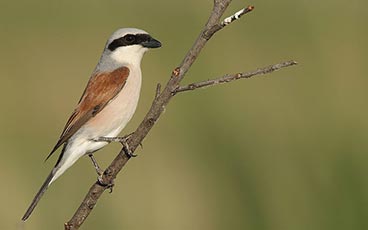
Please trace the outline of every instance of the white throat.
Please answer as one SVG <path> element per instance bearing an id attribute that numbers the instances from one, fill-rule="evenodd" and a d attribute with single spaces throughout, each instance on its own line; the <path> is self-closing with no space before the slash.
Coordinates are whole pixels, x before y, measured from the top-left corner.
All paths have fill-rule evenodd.
<path id="1" fill-rule="evenodd" d="M 130 46 L 120 47 L 113 51 L 106 49 L 104 51 L 95 70 L 95 72 L 100 72 L 111 71 L 118 68 L 122 66 L 130 66 L 134 68 L 140 68 L 141 61 L 143 57 L 144 54 L 148 49 L 139 45 L 134 45 Z"/>
<path id="2" fill-rule="evenodd" d="M 132 45 L 130 46 L 120 47 L 110 53 L 111 58 L 117 62 L 121 63 L 122 64 L 128 64 L 136 66 L 138 65 L 139 66 L 143 57 L 144 54 L 148 49 L 139 45 Z"/>

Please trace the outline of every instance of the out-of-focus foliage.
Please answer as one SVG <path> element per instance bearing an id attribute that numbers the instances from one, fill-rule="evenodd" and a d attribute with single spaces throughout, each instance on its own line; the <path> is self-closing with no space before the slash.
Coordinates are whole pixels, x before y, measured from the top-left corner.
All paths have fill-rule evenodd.
<path id="1" fill-rule="evenodd" d="M 199 81 L 229 73 L 244 71 L 290 59 L 296 59 L 300 65 L 269 75 L 178 95 L 171 103 L 143 144 L 145 148 L 138 151 L 139 157 L 132 160 L 118 177 L 113 193 L 104 195 L 82 229 L 188 229 L 209 230 L 232 229 L 272 230 L 367 229 L 368 197 L 368 146 L 367 69 L 367 1 L 355 0 L 348 2 L 332 0 L 318 1 L 294 1 L 290 0 L 245 2 L 234 0 L 226 15 L 231 14 L 247 4 L 255 4 L 256 10 L 218 33 L 208 44 L 187 76 L 185 82 Z M 27 206 L 56 161 L 56 156 L 43 164 L 44 159 L 54 144 L 81 94 L 108 37 L 117 27 L 136 27 L 144 29 L 162 41 L 164 47 L 146 54 L 142 64 L 144 81 L 139 109 L 124 133 L 133 131 L 145 114 L 153 98 L 156 82 L 166 83 L 172 69 L 179 64 L 186 51 L 190 48 L 211 10 L 213 1 L 170 1 L 166 0 L 146 1 L 54 1 L 38 0 L 34 1 L 4 1 L 0 2 L 1 130 L 0 134 L 1 150 L 0 229 L 16 229 Z M 63 224 L 73 213 L 97 176 L 87 156 L 81 159 L 62 177 L 50 187 L 26 225 L 26 230 L 61 229 Z M 95 155 L 104 167 L 112 160 L 120 148 L 119 144 L 112 144 Z"/>

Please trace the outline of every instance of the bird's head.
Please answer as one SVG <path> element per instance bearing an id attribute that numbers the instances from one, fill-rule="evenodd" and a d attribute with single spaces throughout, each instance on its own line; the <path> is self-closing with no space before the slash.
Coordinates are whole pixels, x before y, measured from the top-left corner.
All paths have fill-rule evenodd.
<path id="1" fill-rule="evenodd" d="M 134 28 L 122 28 L 114 32 L 108 40 L 105 49 L 105 53 L 109 56 L 115 61 L 124 64 L 124 63 L 139 64 L 142 58 L 144 53 L 150 48 L 156 48 L 161 47 L 161 43 L 157 40 L 152 37 L 146 32 L 142 30 Z"/>

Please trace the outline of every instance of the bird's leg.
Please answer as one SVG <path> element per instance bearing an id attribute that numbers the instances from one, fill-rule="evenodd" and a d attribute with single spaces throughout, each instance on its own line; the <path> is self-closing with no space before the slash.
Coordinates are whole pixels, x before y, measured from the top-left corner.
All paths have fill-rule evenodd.
<path id="1" fill-rule="evenodd" d="M 119 137 L 99 137 L 94 139 L 94 141 L 99 142 L 109 142 L 107 143 L 116 142 L 120 142 L 120 143 L 125 140 L 125 141 L 129 139 L 133 134 L 132 132 L 131 134 L 125 135 L 127 136 Z"/>
<path id="2" fill-rule="evenodd" d="M 103 171 L 98 164 L 92 153 L 89 153 L 88 155 L 90 158 L 92 162 L 99 177 L 101 177 L 103 175 Z"/>
<path id="3" fill-rule="evenodd" d="M 102 175 L 103 177 L 104 172 L 100 167 L 97 162 L 92 153 L 90 153 L 89 156 L 90 157 L 95 168 L 98 175 L 98 178 L 97 179 L 99 183 L 103 186 L 107 186 L 110 190 L 110 193 L 112 193 L 114 185 L 114 181 L 111 181 L 111 182 L 107 184 L 103 182 Z"/>
<path id="4" fill-rule="evenodd" d="M 119 142 L 123 145 L 123 149 L 126 154 L 130 157 L 135 157 L 138 155 L 133 153 L 132 153 L 129 148 L 129 146 L 127 142 L 127 140 L 131 137 L 133 133 L 132 133 L 122 137 L 99 137 L 95 139 L 94 140 L 94 141 L 101 142 L 101 141 L 106 142 Z"/>

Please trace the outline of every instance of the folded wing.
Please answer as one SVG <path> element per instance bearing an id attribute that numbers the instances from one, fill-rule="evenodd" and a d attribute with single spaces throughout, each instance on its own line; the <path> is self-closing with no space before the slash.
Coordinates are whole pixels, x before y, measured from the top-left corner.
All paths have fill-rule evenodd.
<path id="1" fill-rule="evenodd" d="M 57 143 L 50 153 L 47 157 L 46 160 L 63 144 L 83 126 L 87 122 L 93 117 L 101 111 L 122 89 L 126 83 L 130 70 L 126 67 L 122 67 L 117 69 L 112 72 L 104 73 L 97 73 L 91 77 L 83 94 L 76 108 L 68 120 L 62 133 Z"/>

